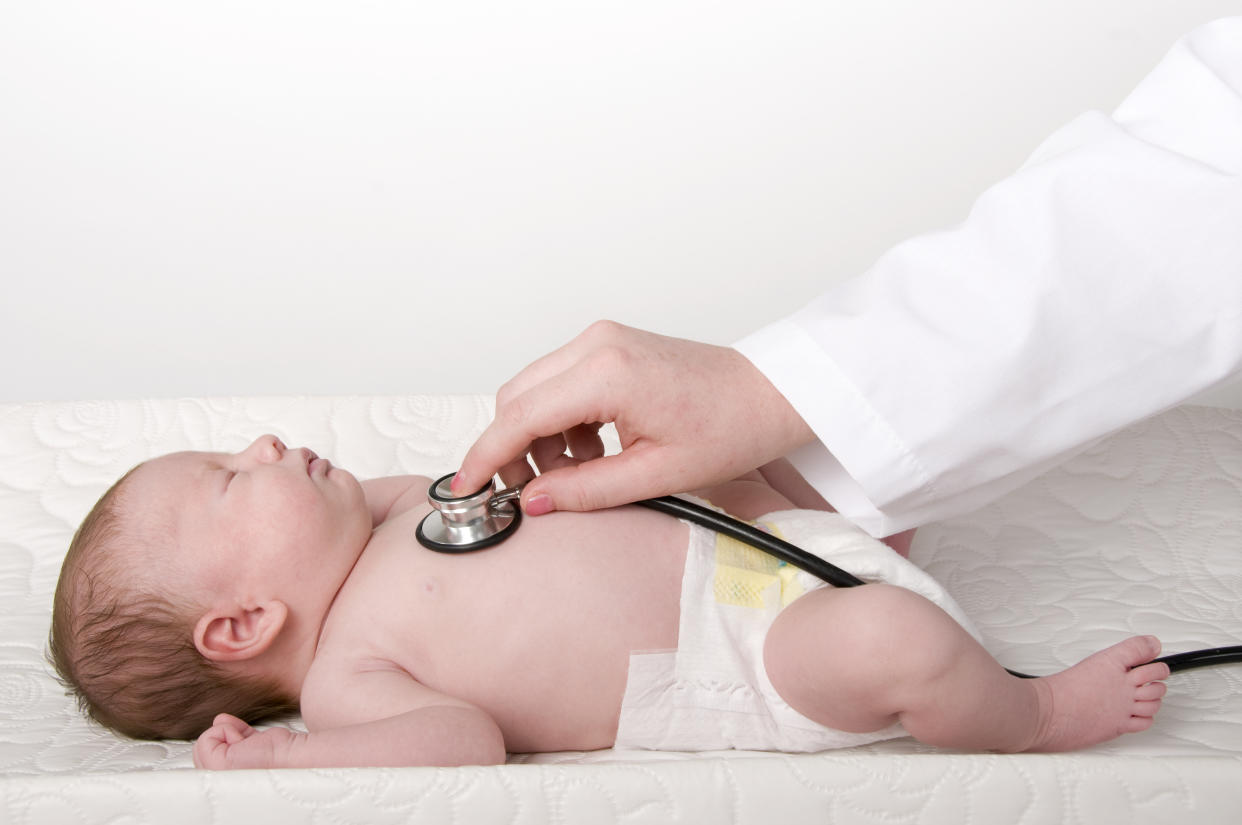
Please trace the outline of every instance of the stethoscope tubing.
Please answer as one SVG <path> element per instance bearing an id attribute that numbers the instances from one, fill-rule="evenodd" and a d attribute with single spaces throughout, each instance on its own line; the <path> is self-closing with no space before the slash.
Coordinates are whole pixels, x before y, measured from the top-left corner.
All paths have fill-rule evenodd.
<path id="1" fill-rule="evenodd" d="M 636 504 L 690 521 L 748 544 L 804 571 L 836 587 L 852 587 L 866 584 L 863 580 L 829 562 L 750 524 L 693 502 L 670 496 L 641 500 Z M 1168 665 L 1170 672 L 1242 662 L 1242 646 L 1227 646 L 1167 655 L 1152 661 Z M 1006 668 L 1009 673 L 1020 678 L 1038 678 L 1032 675 Z"/>
<path id="2" fill-rule="evenodd" d="M 747 544 L 839 588 L 863 585 L 865 581 L 835 565 L 753 525 L 691 501 L 671 496 L 640 500 L 635 504 L 694 523 Z M 512 509 L 512 522 L 498 532 L 472 537 L 469 542 L 454 541 L 451 535 L 441 536 L 430 521 L 445 515 L 434 510 L 417 526 L 416 537 L 420 544 L 436 552 L 462 554 L 495 546 L 514 532 L 520 521 L 521 512 L 517 502 L 521 487 L 515 487 L 489 497 L 503 501 L 505 507 Z M 1242 662 L 1242 645 L 1171 654 L 1152 661 L 1167 663 L 1170 672 Z M 454 504 L 477 498 L 484 510 L 492 505 L 480 495 L 486 487 L 469 496 L 455 497 L 436 492 L 437 486 L 451 478 L 450 473 L 433 483 L 429 497 L 435 505 Z M 1006 668 L 1009 673 L 1020 678 L 1037 678 L 1031 675 Z"/>

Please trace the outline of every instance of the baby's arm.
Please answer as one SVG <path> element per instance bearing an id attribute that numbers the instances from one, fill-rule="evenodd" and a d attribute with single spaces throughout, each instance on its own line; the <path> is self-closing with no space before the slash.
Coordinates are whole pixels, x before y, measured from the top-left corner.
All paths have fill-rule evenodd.
<path id="1" fill-rule="evenodd" d="M 500 729 L 488 714 L 472 705 L 426 688 L 402 671 L 394 668 L 374 670 L 348 677 L 338 690 L 350 699 L 343 703 L 338 691 L 316 711 L 303 708 L 311 733 L 298 733 L 282 727 L 258 731 L 233 716 L 222 713 L 194 745 L 194 760 L 197 767 L 215 769 L 262 768 L 502 764 L 507 754 Z M 395 701 L 401 710 L 393 715 L 382 715 Z"/>
<path id="2" fill-rule="evenodd" d="M 427 491 L 431 481 L 427 477 L 415 475 L 404 475 L 363 480 L 361 484 L 367 503 L 372 515 L 373 527 L 377 527 L 389 517 L 406 509 L 410 506 L 426 501 Z"/>

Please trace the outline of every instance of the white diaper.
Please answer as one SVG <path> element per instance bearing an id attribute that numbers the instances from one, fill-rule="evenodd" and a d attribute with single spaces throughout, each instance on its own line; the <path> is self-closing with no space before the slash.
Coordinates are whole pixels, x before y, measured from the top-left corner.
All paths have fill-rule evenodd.
<path id="1" fill-rule="evenodd" d="M 682 587 L 678 650 L 632 653 L 615 747 L 691 751 L 734 749 L 810 752 L 852 746 L 907 735 L 900 725 L 864 734 L 839 731 L 820 725 L 794 710 L 775 692 L 763 665 L 763 646 L 767 630 L 781 610 L 804 593 L 827 585 L 819 579 L 745 545 L 692 524 Z M 979 634 L 950 596 L 930 576 L 835 513 L 791 509 L 761 517 L 760 527 L 868 581 L 883 581 L 915 591 L 941 607 L 978 639 Z"/>

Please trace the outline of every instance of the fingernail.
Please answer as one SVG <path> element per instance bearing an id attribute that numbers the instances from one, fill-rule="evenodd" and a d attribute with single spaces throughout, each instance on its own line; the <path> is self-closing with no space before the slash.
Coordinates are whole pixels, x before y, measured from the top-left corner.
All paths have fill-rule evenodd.
<path id="1" fill-rule="evenodd" d="M 556 508 L 554 503 L 549 495 L 545 494 L 536 494 L 528 500 L 525 507 L 525 511 L 527 515 L 538 516 L 553 512 Z"/>

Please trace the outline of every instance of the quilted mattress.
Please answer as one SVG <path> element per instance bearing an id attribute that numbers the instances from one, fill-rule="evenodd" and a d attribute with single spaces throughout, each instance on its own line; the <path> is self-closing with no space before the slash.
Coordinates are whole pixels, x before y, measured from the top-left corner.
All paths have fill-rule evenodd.
<path id="1" fill-rule="evenodd" d="M 374 769 L 208 773 L 192 769 L 188 744 L 135 742 L 116 737 L 82 719 L 43 661 L 51 598 L 61 558 L 74 527 L 100 493 L 128 467 L 153 455 L 180 449 L 239 449 L 261 432 L 274 432 L 291 444 L 306 444 L 362 477 L 407 472 L 435 475 L 450 471 L 492 413 L 488 398 L 468 396 L 238 398 L 0 405 L 0 823 L 101 823 L 175 820 L 186 825 L 244 822 L 742 822 L 977 823 L 1242 822 L 1242 665 L 1174 674 L 1163 710 L 1151 731 L 1075 754 L 1010 756 L 936 751 L 906 739 L 815 755 L 600 752 L 516 755 L 504 767 L 455 769 Z M 1130 633 L 1155 633 L 1170 652 L 1242 642 L 1242 411 L 1185 406 L 1117 434 L 979 513 L 925 527 L 917 536 L 911 557 L 942 581 L 979 626 L 989 648 L 1006 666 L 1035 673 L 1053 672 Z"/>

